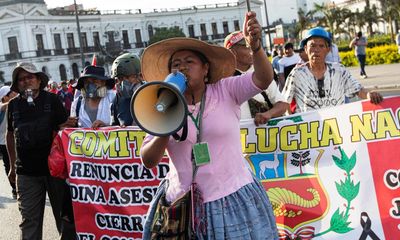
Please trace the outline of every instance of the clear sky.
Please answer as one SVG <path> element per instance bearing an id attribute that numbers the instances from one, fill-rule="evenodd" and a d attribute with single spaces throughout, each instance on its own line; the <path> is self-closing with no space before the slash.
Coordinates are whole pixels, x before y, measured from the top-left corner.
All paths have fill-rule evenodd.
<path id="1" fill-rule="evenodd" d="M 136 9 L 148 9 L 148 10 L 164 8 L 171 8 L 188 7 L 196 5 L 212 4 L 219 3 L 229 3 L 236 2 L 239 0 L 76 0 L 76 4 L 83 4 L 85 9 L 90 8 L 95 8 L 95 7 L 99 10 L 113 10 Z M 49 8 L 60 7 L 70 5 L 74 3 L 74 0 L 44 0 Z"/>

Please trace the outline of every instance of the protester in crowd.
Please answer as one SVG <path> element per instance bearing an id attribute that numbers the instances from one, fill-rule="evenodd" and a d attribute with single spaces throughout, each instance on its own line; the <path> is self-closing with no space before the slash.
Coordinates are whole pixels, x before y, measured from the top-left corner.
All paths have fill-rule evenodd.
<path id="1" fill-rule="evenodd" d="M 286 111 L 288 104 L 284 101 L 283 97 L 279 91 L 276 82 L 272 81 L 267 89 L 259 94 L 258 94 L 241 105 L 241 119 L 249 119 L 253 118 L 256 126 L 267 123 L 272 118 L 282 116 Z M 224 47 L 230 50 L 235 55 L 236 63 L 236 70 L 234 74 L 236 76 L 248 72 L 253 72 L 254 70 L 252 54 L 251 48 L 247 44 L 244 36 L 241 31 L 234 31 L 225 38 Z"/>
<path id="2" fill-rule="evenodd" d="M 49 80 L 48 87 L 48 91 L 52 93 L 57 94 L 58 90 L 58 86 L 57 82 L 51 80 L 50 82 Z"/>
<path id="3" fill-rule="evenodd" d="M 367 78 L 367 75 L 365 71 L 366 59 L 366 51 L 367 41 L 366 37 L 362 36 L 362 32 L 358 32 L 356 36 L 350 43 L 349 47 L 352 48 L 354 47 L 355 49 L 355 54 L 358 60 L 360 67 L 360 76 L 363 78 Z"/>
<path id="4" fill-rule="evenodd" d="M 68 90 L 72 95 L 73 96 L 75 95 L 76 85 L 76 80 L 74 79 L 70 79 L 68 82 Z"/>
<path id="5" fill-rule="evenodd" d="M 272 54 L 272 58 L 275 58 L 279 53 L 279 48 L 283 48 L 279 45 L 277 44 L 274 44 L 272 52 L 271 56 Z"/>
<path id="6" fill-rule="evenodd" d="M 284 45 L 284 56 L 278 61 L 279 67 L 279 90 L 282 91 L 284 85 L 287 77 L 291 71 L 296 65 L 300 60 L 300 59 L 299 55 L 294 53 L 294 47 L 292 43 L 289 42 Z"/>
<path id="7" fill-rule="evenodd" d="M 400 55 L 400 30 L 398 30 L 398 32 L 396 36 L 396 43 L 398 48 L 398 52 Z"/>
<path id="8" fill-rule="evenodd" d="M 68 90 L 68 84 L 66 81 L 62 81 L 60 85 L 61 85 L 61 87 L 59 91 L 57 93 L 67 112 L 68 116 L 70 115 L 71 105 L 73 100 L 73 96 Z"/>
<path id="9" fill-rule="evenodd" d="M 76 88 L 77 90 L 81 91 L 81 96 L 74 99 L 71 108 L 71 117 L 78 117 L 78 126 L 85 128 L 95 128 L 107 126 L 110 126 L 112 122 L 111 105 L 115 97 L 115 92 L 112 90 L 115 84 L 115 81 L 105 75 L 105 68 L 91 65 L 84 68 L 82 76 L 78 80 Z"/>
<path id="10" fill-rule="evenodd" d="M 227 49 L 190 38 L 174 38 L 162 41 L 152 45 L 145 50 L 142 59 L 142 74 L 147 81 L 163 79 L 175 69 L 184 73 L 188 80 L 188 88 L 184 93 L 191 116 L 187 118 L 188 138 L 182 142 L 177 142 L 170 136 L 163 137 L 147 135 L 142 146 L 141 155 L 144 165 L 149 168 L 157 166 L 167 149 L 170 160 L 170 170 L 166 178 L 165 184 L 161 184 L 147 215 L 143 239 L 150 239 L 150 230 L 156 208 L 162 195 L 168 203 L 172 203 L 191 188 L 196 190 L 191 191 L 196 202 L 194 207 L 195 229 L 196 239 L 278 239 L 275 220 L 269 200 L 263 187 L 250 172 L 243 159 L 240 138 L 240 105 L 269 86 L 273 79 L 272 67 L 261 45 L 261 27 L 254 12 L 248 12 L 245 17 L 243 34 L 253 53 L 254 71 L 237 76 L 232 76 L 236 65 L 234 55 Z M 203 160 L 205 165 L 199 166 L 192 159 L 192 153 L 202 148 L 207 148 L 205 143 L 208 143 L 208 153 Z"/>
<path id="11" fill-rule="evenodd" d="M 10 163 L 6 146 L 6 139 L 5 139 L 7 128 L 6 129 L 7 123 L 6 112 L 8 104 L 9 101 L 17 95 L 18 94 L 13 91 L 11 91 L 9 86 L 4 86 L 0 88 L 0 98 L 1 102 L 0 107 L 0 149 L 2 156 L 3 161 L 6 174 L 7 176 L 10 170 Z M 17 195 L 15 182 L 13 182 L 9 181 L 10 185 L 12 189 L 12 195 L 13 199 L 17 199 Z"/>
<path id="12" fill-rule="evenodd" d="M 322 27 L 317 27 L 308 31 L 307 36 L 303 39 L 305 46 L 305 50 L 309 59 L 308 63 L 293 70 L 289 76 L 285 86 L 283 94 L 286 100 L 290 103 L 294 98 L 297 105 L 296 112 L 302 112 L 336 106 L 345 103 L 345 96 L 352 97 L 356 95 L 362 99 L 370 99 L 372 103 L 377 104 L 383 100 L 382 96 L 377 92 L 368 92 L 350 73 L 342 64 L 326 62 L 326 56 L 330 49 L 331 40 L 327 32 Z"/>
<path id="13" fill-rule="evenodd" d="M 135 55 L 130 53 L 125 53 L 116 58 L 113 63 L 112 68 L 112 77 L 115 79 L 119 86 L 117 89 L 117 93 L 114 101 L 112 107 L 113 117 L 113 121 L 112 125 L 118 125 L 125 126 L 136 125 L 133 121 L 131 110 L 131 98 L 135 90 L 140 86 L 143 81 L 141 72 L 140 67 L 140 62 L 139 58 Z"/>
<path id="14" fill-rule="evenodd" d="M 7 128 L 6 141 L 10 162 L 9 181 L 16 182 L 19 208 L 22 216 L 22 221 L 20 225 L 21 233 L 21 239 L 42 239 L 43 218 L 47 192 L 56 222 L 57 229 L 60 234 L 60 239 L 75 239 L 76 235 L 74 225 L 66 218 L 61 215 L 64 193 L 69 190 L 66 184 L 63 180 L 50 177 L 47 160 L 51 147 L 53 137 L 60 125 L 73 126 L 74 122 L 69 119 L 65 110 L 57 96 L 44 90 L 49 80 L 45 73 L 37 70 L 33 64 L 24 62 L 19 64 L 13 69 L 11 90 L 21 94 L 9 102 L 7 116 Z"/>
<path id="15" fill-rule="evenodd" d="M 298 54 L 300 58 L 300 60 L 296 65 L 296 66 L 300 66 L 305 63 L 308 62 L 308 56 L 306 52 L 305 51 L 304 47 L 304 43 L 302 40 L 299 45 L 299 47 L 297 51 Z"/>
<path id="16" fill-rule="evenodd" d="M 341 61 L 339 53 L 338 47 L 333 41 L 333 36 L 331 32 L 328 32 L 329 36 L 331 40 L 331 45 L 330 50 L 327 56 L 326 57 L 326 62 L 332 62 L 341 63 Z"/>
<path id="17" fill-rule="evenodd" d="M 279 64 L 279 60 L 284 56 L 284 52 L 283 47 L 279 45 L 277 50 L 277 54 L 276 56 L 272 58 L 272 65 L 274 72 L 274 80 L 277 82 L 275 83 L 279 83 L 279 68 L 280 70 Z"/>

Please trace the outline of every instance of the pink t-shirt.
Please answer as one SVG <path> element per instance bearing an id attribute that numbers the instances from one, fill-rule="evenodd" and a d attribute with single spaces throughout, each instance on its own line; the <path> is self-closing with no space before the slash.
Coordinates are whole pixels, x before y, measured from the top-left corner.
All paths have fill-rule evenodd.
<path id="1" fill-rule="evenodd" d="M 204 202 L 208 202 L 216 200 L 235 192 L 243 186 L 249 183 L 253 182 L 252 174 L 247 167 L 242 153 L 240 133 L 240 105 L 262 91 L 252 82 L 252 73 L 247 73 L 242 75 L 223 79 L 214 84 L 207 84 L 205 106 L 202 123 L 202 137 L 201 141 L 208 143 L 211 159 L 211 163 L 199 167 L 195 180 L 199 187 L 203 195 Z M 167 152 L 170 158 L 170 170 L 166 178 L 169 180 L 169 186 L 167 190 L 166 197 L 168 201 L 173 201 L 188 191 L 192 180 L 192 171 L 191 154 L 193 145 L 196 143 L 196 128 L 192 119 L 188 116 L 188 136 L 186 140 L 182 142 L 177 142 L 171 137 L 167 147 Z M 193 115 L 197 116 L 200 107 L 200 103 L 188 106 L 189 111 L 193 111 Z M 152 139 L 152 136 L 147 135 L 143 144 L 144 145 Z"/>

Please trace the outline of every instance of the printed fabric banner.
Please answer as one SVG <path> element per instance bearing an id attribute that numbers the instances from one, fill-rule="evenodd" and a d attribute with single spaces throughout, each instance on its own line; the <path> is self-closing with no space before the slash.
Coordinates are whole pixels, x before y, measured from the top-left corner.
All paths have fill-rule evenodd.
<path id="1" fill-rule="evenodd" d="M 160 182 L 166 175 L 169 169 L 167 157 L 156 167 L 149 170 L 143 166 L 140 159 L 140 147 L 145 136 L 144 132 L 135 128 L 120 128 L 110 127 L 99 130 L 87 129 L 67 129 L 60 131 L 54 140 L 49 158 L 49 166 L 52 176 L 67 178 L 70 186 L 77 234 L 77 239 L 86 240 L 137 240 L 142 239 L 143 225 L 148 208 Z"/>
<path id="2" fill-rule="evenodd" d="M 244 161 L 248 162 L 249 167 L 264 186 L 272 204 L 278 227 L 280 239 L 374 239 L 399 240 L 400 233 L 400 97 L 386 98 L 381 105 L 373 105 L 366 101 L 348 104 L 338 107 L 289 116 L 269 121 L 267 126 L 256 127 L 251 120 L 241 121 L 241 132 Z M 159 166 L 150 170 L 143 167 L 139 157 L 140 149 L 145 133 L 133 127 L 127 128 L 104 128 L 100 130 L 82 129 L 67 129 L 59 133 L 55 139 L 49 159 L 49 165 L 53 176 L 68 178 L 71 189 L 78 239 L 125 240 L 141 239 L 146 212 L 161 179 L 167 175 L 169 159 L 165 158 Z"/>

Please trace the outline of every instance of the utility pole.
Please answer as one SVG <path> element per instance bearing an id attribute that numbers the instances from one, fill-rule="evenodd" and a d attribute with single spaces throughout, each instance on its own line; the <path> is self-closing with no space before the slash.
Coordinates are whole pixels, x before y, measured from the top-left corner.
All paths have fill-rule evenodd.
<path id="1" fill-rule="evenodd" d="M 267 29 L 268 32 L 267 32 L 269 40 L 269 50 L 272 51 L 273 45 L 272 41 L 271 36 L 269 25 L 268 13 L 267 8 L 266 0 L 264 0 L 265 15 L 266 19 Z"/>
<path id="2" fill-rule="evenodd" d="M 74 0 L 74 4 L 75 12 L 77 27 L 78 38 L 80 47 L 80 54 L 82 65 L 82 69 L 83 69 L 85 65 L 85 61 L 83 53 L 82 39 L 81 36 L 80 25 L 79 21 L 78 12 L 76 1 L 77 0 Z"/>

